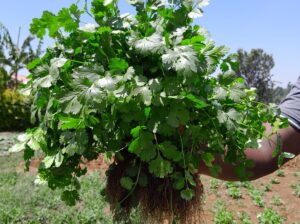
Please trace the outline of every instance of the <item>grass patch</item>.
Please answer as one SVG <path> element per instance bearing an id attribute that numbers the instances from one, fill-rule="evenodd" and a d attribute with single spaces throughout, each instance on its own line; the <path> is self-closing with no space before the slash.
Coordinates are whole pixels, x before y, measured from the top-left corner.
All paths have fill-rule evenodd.
<path id="1" fill-rule="evenodd" d="M 15 154 L 13 155 L 0 157 L 0 223 L 108 223 L 106 224 L 112 223 L 112 218 L 104 197 L 101 193 L 105 185 L 104 180 L 100 178 L 99 173 L 92 173 L 81 178 L 81 202 L 73 207 L 66 206 L 60 199 L 60 191 L 52 191 L 46 186 L 38 185 L 40 186 L 34 185 L 34 181 L 35 177 L 27 174 L 16 173 L 15 168 L 22 160 L 21 154 Z"/>

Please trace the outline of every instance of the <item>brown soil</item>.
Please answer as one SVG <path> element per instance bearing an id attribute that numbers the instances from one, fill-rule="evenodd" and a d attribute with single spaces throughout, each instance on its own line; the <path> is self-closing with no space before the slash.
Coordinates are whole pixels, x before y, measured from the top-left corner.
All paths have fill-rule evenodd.
<path id="1" fill-rule="evenodd" d="M 101 156 L 99 156 L 96 160 L 88 161 L 90 162 L 85 161 L 84 160 L 80 167 L 84 168 L 86 167 L 88 171 L 88 173 L 92 172 L 99 171 L 101 176 L 105 176 L 105 172 L 109 166 L 109 161 L 105 161 L 103 157 Z M 28 172 L 33 175 L 36 175 L 38 172 L 38 168 L 42 160 L 42 158 L 35 158 L 37 159 L 32 159 L 30 163 L 30 168 Z M 25 172 L 24 167 L 25 169 L 25 162 L 23 161 L 16 167 L 16 171 L 19 172 Z"/>
<path id="2" fill-rule="evenodd" d="M 281 177 L 277 176 L 276 172 L 267 176 L 251 182 L 252 185 L 264 193 L 263 198 L 265 204 L 265 208 L 271 208 L 278 212 L 282 216 L 286 219 L 284 223 L 291 224 L 300 224 L 300 198 L 295 196 L 291 187 L 291 185 L 300 182 L 300 155 L 284 165 L 282 168 L 285 176 Z M 239 214 L 246 212 L 250 217 L 253 223 L 258 223 L 257 215 L 265 209 L 254 204 L 253 200 L 251 198 L 247 189 L 241 187 L 242 191 L 242 199 L 233 199 L 228 196 L 226 187 L 223 183 L 216 191 L 209 189 L 209 182 L 214 178 L 203 176 L 202 181 L 205 187 L 204 214 L 206 218 L 204 223 L 213 223 L 214 213 L 214 205 L 217 200 L 221 200 L 225 203 L 226 207 L 229 211 L 232 211 L 235 216 L 236 220 L 239 220 Z M 283 201 L 283 205 L 277 206 L 272 203 L 272 196 L 278 196 Z M 264 192 L 264 188 L 270 182 L 271 191 L 267 192 Z M 279 184 L 272 184 L 271 181 L 273 179 L 279 180 Z M 299 176 L 296 176 L 297 172 Z"/>
<path id="3" fill-rule="evenodd" d="M 253 186 L 263 192 L 266 185 L 270 183 L 271 191 L 267 192 L 264 192 L 263 199 L 265 203 L 265 208 L 272 208 L 285 218 L 285 223 L 292 224 L 300 224 L 300 198 L 295 196 L 291 187 L 291 184 L 300 183 L 300 155 L 284 165 L 282 169 L 285 175 L 284 177 L 277 176 L 276 172 L 267 176 L 251 182 Z M 233 199 L 228 195 L 225 183 L 226 182 L 220 181 L 220 187 L 215 190 L 210 189 L 210 182 L 213 178 L 202 175 L 201 180 L 204 186 L 203 203 L 202 209 L 203 211 L 202 218 L 203 216 L 203 223 L 213 223 L 214 215 L 214 208 L 216 201 L 220 200 L 224 202 L 227 210 L 231 211 L 234 215 L 236 220 L 239 220 L 239 216 L 242 212 L 246 212 L 250 217 L 253 223 L 258 223 L 257 215 L 265 209 L 255 205 L 249 194 L 248 189 L 241 187 L 242 194 L 242 198 L 238 199 Z M 108 167 L 108 165 L 100 155 L 98 159 L 87 163 L 82 166 L 86 166 L 89 172 L 100 171 L 100 175 L 104 176 L 105 172 Z M 30 174 L 36 174 L 41 160 L 42 159 L 32 160 L 30 167 Z M 272 203 L 272 196 L 279 196 L 283 202 L 283 205 L 277 206 Z M 17 172 L 23 172 L 24 162 L 17 167 Z M 271 181 L 273 179 L 279 180 L 279 184 L 272 184 Z"/>

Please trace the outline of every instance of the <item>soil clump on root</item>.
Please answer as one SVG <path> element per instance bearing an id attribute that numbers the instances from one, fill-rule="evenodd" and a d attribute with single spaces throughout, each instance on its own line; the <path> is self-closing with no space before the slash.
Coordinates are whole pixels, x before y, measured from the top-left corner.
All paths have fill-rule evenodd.
<path id="1" fill-rule="evenodd" d="M 130 219 L 130 215 L 133 209 L 137 208 L 141 219 L 146 224 L 171 224 L 175 223 L 180 224 L 197 224 L 201 223 L 201 215 L 202 211 L 201 206 L 203 190 L 203 186 L 198 175 L 195 179 L 196 180 L 195 195 L 192 200 L 188 201 L 181 198 L 180 191 L 173 189 L 171 181 L 165 178 L 161 179 L 154 177 L 148 173 L 148 183 L 146 187 L 137 186 L 130 191 L 126 191 L 120 184 L 120 180 L 124 175 L 125 171 L 128 166 L 128 162 L 122 161 L 110 165 L 107 175 L 106 196 L 109 203 L 111 211 L 114 213 L 114 221 L 117 223 L 131 223 Z M 141 169 L 145 172 L 147 167 L 142 166 Z"/>

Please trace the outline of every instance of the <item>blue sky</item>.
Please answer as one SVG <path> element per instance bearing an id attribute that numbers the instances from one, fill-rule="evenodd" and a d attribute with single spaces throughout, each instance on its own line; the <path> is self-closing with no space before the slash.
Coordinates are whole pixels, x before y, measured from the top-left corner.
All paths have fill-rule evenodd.
<path id="1" fill-rule="evenodd" d="M 300 75 L 300 0 L 294 0 L 278 1 L 270 0 L 211 0 L 209 5 L 205 10 L 205 15 L 196 21 L 196 23 L 207 28 L 211 35 L 218 45 L 225 45 L 231 49 L 231 52 L 235 52 L 239 47 L 249 51 L 253 48 L 262 48 L 268 53 L 273 55 L 275 62 L 275 67 L 272 71 L 275 80 L 278 81 L 278 85 L 285 85 L 289 82 L 294 82 Z M 36 0 L 5 0 L 1 2 L 0 15 L 0 20 L 10 31 L 16 42 L 18 31 L 18 27 L 22 26 L 21 39 L 29 34 L 29 26 L 32 18 L 39 17 L 45 9 L 56 13 L 62 6 L 68 6 L 77 0 L 44 0 L 40 1 Z M 129 7 L 125 0 L 120 0 L 121 12 L 133 12 L 132 8 Z M 50 44 L 50 41 L 45 41 L 45 45 Z"/>

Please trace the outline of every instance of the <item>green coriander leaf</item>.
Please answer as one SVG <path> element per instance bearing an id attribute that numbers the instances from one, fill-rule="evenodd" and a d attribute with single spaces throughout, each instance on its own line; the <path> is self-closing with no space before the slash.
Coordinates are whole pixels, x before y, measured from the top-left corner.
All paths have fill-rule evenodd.
<path id="1" fill-rule="evenodd" d="M 190 172 L 186 170 L 185 173 L 185 177 L 189 183 L 190 185 L 195 187 L 196 186 L 196 182 L 195 182 L 193 177 Z"/>
<path id="2" fill-rule="evenodd" d="M 261 147 L 261 139 L 249 139 L 245 144 L 245 148 L 248 148 L 257 149 Z"/>
<path id="3" fill-rule="evenodd" d="M 180 190 L 184 188 L 185 184 L 185 178 L 183 177 L 179 177 L 181 178 L 176 178 L 173 183 L 172 187 L 177 190 Z"/>
<path id="4" fill-rule="evenodd" d="M 85 126 L 82 120 L 83 119 L 69 117 L 61 116 L 59 118 L 60 122 L 59 124 L 59 128 L 63 130 L 72 129 L 77 129 L 84 128 Z"/>
<path id="5" fill-rule="evenodd" d="M 206 166 L 211 167 L 213 166 L 212 162 L 216 159 L 215 158 L 213 154 L 208 152 L 201 154 L 201 157 L 204 162 Z"/>
<path id="6" fill-rule="evenodd" d="M 286 152 L 284 152 L 281 154 L 283 158 L 289 159 L 293 159 L 295 156 L 295 154 Z"/>
<path id="7" fill-rule="evenodd" d="M 129 144 L 128 151 L 132 153 L 138 153 L 140 150 L 140 140 L 141 139 L 137 138 L 135 139 Z"/>
<path id="8" fill-rule="evenodd" d="M 224 100 L 227 96 L 227 92 L 224 88 L 220 87 L 216 87 L 214 90 L 214 97 L 219 100 Z"/>
<path id="9" fill-rule="evenodd" d="M 155 145 L 151 142 L 147 142 L 149 143 L 143 143 L 142 145 L 142 149 L 140 153 L 139 154 L 140 158 L 144 161 L 148 162 L 152 159 L 155 158 L 155 157 L 157 153 Z"/>
<path id="10" fill-rule="evenodd" d="M 162 159 L 161 156 L 158 156 L 156 159 L 152 160 L 149 164 L 149 172 L 153 174 L 155 176 L 160 178 L 164 178 L 165 177 L 169 174 L 173 172 L 173 169 L 171 163 L 167 160 Z"/>
<path id="11" fill-rule="evenodd" d="M 55 160 L 55 156 L 47 156 L 42 160 L 44 161 L 42 161 L 45 167 L 46 168 L 50 168 L 54 162 Z"/>
<path id="12" fill-rule="evenodd" d="M 67 205 L 72 206 L 74 206 L 79 199 L 79 194 L 77 190 L 66 190 L 62 193 L 61 197 L 62 201 L 64 201 Z"/>
<path id="13" fill-rule="evenodd" d="M 144 114 L 146 119 L 148 119 L 150 115 L 151 111 L 151 107 L 146 107 L 144 110 Z"/>
<path id="14" fill-rule="evenodd" d="M 172 50 L 168 50 L 167 49 L 166 54 L 162 55 L 162 61 L 164 65 L 168 70 L 173 69 L 179 73 L 185 76 L 189 76 L 193 74 L 194 73 L 198 72 L 198 67 L 199 69 L 198 63 L 199 63 L 196 52 L 194 50 L 191 46 L 177 46 Z"/>
<path id="15" fill-rule="evenodd" d="M 199 109 L 203 108 L 207 106 L 205 102 L 201 100 L 194 95 L 190 93 L 183 96 L 185 97 L 185 98 L 193 102 L 196 108 Z"/>
<path id="16" fill-rule="evenodd" d="M 189 111 L 188 111 L 183 108 L 178 108 L 175 110 L 171 110 L 169 114 L 167 119 L 167 123 L 171 126 L 175 128 L 180 127 L 178 126 L 182 125 L 186 124 L 189 120 Z"/>
<path id="17" fill-rule="evenodd" d="M 162 90 L 162 85 L 160 81 L 158 80 L 160 79 L 150 79 L 148 83 L 149 85 L 150 90 L 156 92 L 158 92 Z"/>
<path id="18" fill-rule="evenodd" d="M 163 155 L 168 159 L 175 161 L 180 161 L 182 157 L 182 156 L 181 152 L 177 150 L 177 147 L 170 142 L 168 141 L 159 144 L 159 148 Z"/>
<path id="19" fill-rule="evenodd" d="M 139 39 L 135 36 L 131 37 L 129 41 L 129 45 L 133 46 L 136 50 L 138 52 L 141 54 L 145 55 L 156 54 L 156 53 L 159 54 L 165 51 L 165 43 L 163 39 L 163 36 L 159 33 L 155 33 L 150 36 L 142 39 Z"/>
<path id="20" fill-rule="evenodd" d="M 134 184 L 133 180 L 129 177 L 123 177 L 120 179 L 120 183 L 123 188 L 127 190 L 131 190 Z"/>
<path id="21" fill-rule="evenodd" d="M 35 34 L 41 39 L 43 39 L 44 35 L 46 34 L 46 30 L 49 30 L 49 36 L 52 37 L 56 37 L 57 33 L 59 29 L 59 24 L 55 15 L 52 13 L 48 11 L 44 11 L 42 17 L 39 19 L 36 18 L 32 20 L 32 22 L 30 26 L 30 32 L 34 33 Z"/>
<path id="22" fill-rule="evenodd" d="M 146 86 L 142 86 L 144 87 L 138 87 L 135 89 L 134 89 L 132 93 L 134 96 L 139 95 L 140 95 L 143 101 L 146 106 L 150 106 L 152 101 L 152 93 L 148 87 Z"/>
<path id="23" fill-rule="evenodd" d="M 134 166 L 135 167 L 128 167 L 126 170 L 126 175 L 128 175 L 129 177 L 133 177 L 132 178 L 137 176 L 138 174 L 138 168 Z"/>
<path id="24" fill-rule="evenodd" d="M 58 12 L 57 19 L 60 24 L 60 26 L 64 27 L 64 29 L 66 32 L 70 32 L 75 31 L 78 27 L 78 21 L 74 20 L 72 17 L 71 13 L 68 8 L 63 8 Z"/>
<path id="25" fill-rule="evenodd" d="M 140 132 L 141 131 L 145 129 L 147 127 L 143 126 L 138 126 L 136 127 L 130 130 L 132 131 L 130 132 L 133 138 L 137 138 L 139 136 Z"/>
<path id="26" fill-rule="evenodd" d="M 128 151 L 137 155 L 144 161 L 148 162 L 156 156 L 156 148 L 154 144 L 153 143 L 153 136 L 150 132 L 144 131 L 139 130 L 139 137 L 136 138 L 129 144 Z M 134 130 L 133 134 L 136 136 L 137 136 L 137 130 Z"/>
<path id="27" fill-rule="evenodd" d="M 146 187 L 148 184 L 148 178 L 146 174 L 145 173 L 141 173 L 139 177 L 138 184 L 142 187 Z"/>
<path id="28" fill-rule="evenodd" d="M 276 147 L 272 153 L 272 157 L 274 158 L 279 155 L 280 155 L 282 151 L 282 146 L 281 148 L 282 145 L 281 138 L 277 138 Z"/>
<path id="29" fill-rule="evenodd" d="M 27 65 L 27 69 L 30 70 L 34 69 L 35 68 L 42 63 L 41 59 L 39 58 L 37 58 L 35 59 L 28 64 Z"/>
<path id="30" fill-rule="evenodd" d="M 38 86 L 44 88 L 48 88 L 52 86 L 52 84 L 53 80 L 54 80 L 52 76 L 48 75 L 39 79 L 37 79 L 34 81 L 36 86 Z"/>
<path id="31" fill-rule="evenodd" d="M 60 152 L 58 152 L 55 156 L 55 167 L 60 167 L 63 162 L 64 158 L 63 154 Z"/>
<path id="32" fill-rule="evenodd" d="M 234 121 L 239 121 L 243 118 L 242 117 L 241 113 L 240 113 L 234 109 L 230 109 L 227 113 L 229 119 L 233 120 Z"/>
<path id="33" fill-rule="evenodd" d="M 15 153 L 20 152 L 24 150 L 25 150 L 26 146 L 26 141 L 24 144 L 24 142 L 22 143 L 18 143 L 13 145 L 9 150 L 9 152 Z"/>
<path id="34" fill-rule="evenodd" d="M 125 72 L 129 66 L 128 67 L 128 63 L 123 59 L 117 58 L 112 58 L 110 61 L 109 68 L 112 72 L 116 72 L 120 71 L 121 72 Z"/>
<path id="35" fill-rule="evenodd" d="M 33 137 L 28 141 L 27 145 L 29 145 L 27 146 L 36 151 L 41 149 L 41 147 L 37 140 Z"/>
<path id="36" fill-rule="evenodd" d="M 233 89 L 229 91 L 229 98 L 232 100 L 237 103 L 241 102 L 241 99 L 245 97 L 246 93 L 243 90 Z"/>
<path id="37" fill-rule="evenodd" d="M 67 104 L 67 105 L 64 111 L 64 113 L 68 113 L 73 114 L 75 115 L 79 113 L 82 107 L 82 106 L 78 100 L 76 96 Z"/>
<path id="38" fill-rule="evenodd" d="M 194 190 L 190 189 L 191 188 L 187 188 L 185 189 L 180 191 L 181 198 L 182 198 L 188 201 L 192 199 L 193 198 L 195 194 Z"/>
<path id="39" fill-rule="evenodd" d="M 104 6 L 110 5 L 109 4 L 113 3 L 113 0 L 104 0 L 104 4 L 103 2 Z"/>

